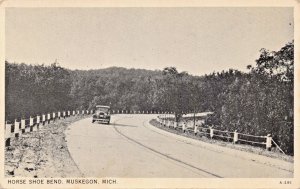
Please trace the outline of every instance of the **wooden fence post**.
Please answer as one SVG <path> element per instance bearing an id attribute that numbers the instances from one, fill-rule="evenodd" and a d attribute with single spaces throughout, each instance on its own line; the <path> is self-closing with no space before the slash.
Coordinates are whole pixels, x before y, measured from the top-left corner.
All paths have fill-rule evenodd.
<path id="1" fill-rule="evenodd" d="M 30 131 L 31 133 L 33 131 L 33 127 L 34 123 L 33 124 L 33 119 L 30 115 L 29 121 Z"/>
<path id="2" fill-rule="evenodd" d="M 271 134 L 268 134 L 266 137 L 266 148 L 269 152 L 271 149 L 272 143 L 272 139 Z"/>
<path id="3" fill-rule="evenodd" d="M 44 126 L 45 124 L 46 118 L 44 113 L 42 116 L 42 122 Z"/>
<path id="4" fill-rule="evenodd" d="M 208 127 L 210 128 L 210 134 L 211 140 L 213 138 L 214 132 L 213 133 L 214 129 L 212 127 Z"/>
<path id="5" fill-rule="evenodd" d="M 198 131 L 198 125 L 196 124 L 194 128 L 194 135 L 197 135 Z"/>
<path id="6" fill-rule="evenodd" d="M 236 129 L 234 132 L 233 142 L 235 145 L 238 141 L 238 134 Z"/>
<path id="7" fill-rule="evenodd" d="M 51 118 L 51 117 L 50 113 L 48 113 L 47 116 L 47 121 L 49 125 Z"/>
<path id="8" fill-rule="evenodd" d="M 14 129 L 15 137 L 19 137 L 20 133 L 20 122 L 17 122 L 16 118 L 14 124 Z"/>
<path id="9" fill-rule="evenodd" d="M 55 121 L 56 117 L 56 116 L 55 112 L 52 113 L 53 121 Z"/>
<path id="10" fill-rule="evenodd" d="M 37 118 L 36 122 L 36 126 L 38 130 L 39 128 L 40 120 L 40 116 L 38 114 L 36 120 Z"/>
<path id="11" fill-rule="evenodd" d="M 25 133 L 25 119 L 21 119 L 21 127 L 22 133 Z"/>
<path id="12" fill-rule="evenodd" d="M 12 145 L 11 144 L 11 126 L 13 125 L 5 123 L 5 147 Z"/>

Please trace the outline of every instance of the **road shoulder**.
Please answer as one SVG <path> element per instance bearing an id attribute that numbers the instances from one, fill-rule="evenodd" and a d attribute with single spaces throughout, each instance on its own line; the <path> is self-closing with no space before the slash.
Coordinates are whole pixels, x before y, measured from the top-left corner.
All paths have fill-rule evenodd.
<path id="1" fill-rule="evenodd" d="M 273 167 L 291 172 L 295 171 L 294 170 L 294 165 L 293 163 L 260 155 L 238 150 L 225 147 L 208 143 L 198 140 L 190 138 L 176 134 L 160 129 L 154 126 L 150 123 L 151 120 L 144 122 L 144 126 L 155 132 L 159 133 L 166 136 L 173 137 L 183 142 L 190 144 L 196 145 L 202 148 L 203 148 L 217 152 L 223 153 L 228 155 L 236 157 L 250 161 L 252 161 Z"/>
<path id="2" fill-rule="evenodd" d="M 25 133 L 18 138 L 13 138 L 11 146 L 6 148 L 5 153 L 5 177 L 22 177 L 41 178 L 58 177 L 63 178 L 72 176 L 73 177 L 82 177 L 82 174 L 73 160 L 69 152 L 66 141 L 65 131 L 69 125 L 87 116 L 74 116 L 64 119 L 58 119 L 50 124 L 40 125 L 40 129 L 37 131 Z"/>

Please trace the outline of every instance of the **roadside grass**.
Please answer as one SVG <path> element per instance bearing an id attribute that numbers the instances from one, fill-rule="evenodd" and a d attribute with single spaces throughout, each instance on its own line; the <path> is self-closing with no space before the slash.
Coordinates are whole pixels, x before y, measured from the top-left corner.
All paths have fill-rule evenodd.
<path id="1" fill-rule="evenodd" d="M 5 148 L 5 177 L 21 177 L 42 178 L 59 177 L 63 178 L 68 177 L 82 177 L 82 174 L 71 157 L 67 147 L 64 130 L 65 131 L 69 125 L 81 119 L 89 117 L 91 115 L 80 115 L 78 116 L 72 116 L 65 119 L 58 119 L 42 126 L 40 124 L 40 129 L 37 131 L 25 133 L 18 138 L 12 138 L 10 146 Z"/>
<path id="2" fill-rule="evenodd" d="M 241 144 L 237 143 L 238 144 L 234 144 L 231 142 L 227 142 L 220 140 L 215 139 L 211 139 L 204 135 L 205 134 L 199 135 L 200 134 L 194 135 L 194 132 L 190 132 L 186 131 L 185 133 L 180 129 L 168 128 L 170 127 L 162 126 L 157 120 L 153 119 L 150 122 L 150 124 L 160 129 L 179 135 L 187 137 L 201 141 L 208 143 L 217 145 L 242 151 L 250 152 L 256 154 L 265 156 L 282 160 L 293 163 L 294 162 L 294 158 L 293 156 L 285 155 L 278 151 L 274 148 L 273 147 L 271 151 L 267 151 L 264 147 L 258 147 L 245 144 Z"/>

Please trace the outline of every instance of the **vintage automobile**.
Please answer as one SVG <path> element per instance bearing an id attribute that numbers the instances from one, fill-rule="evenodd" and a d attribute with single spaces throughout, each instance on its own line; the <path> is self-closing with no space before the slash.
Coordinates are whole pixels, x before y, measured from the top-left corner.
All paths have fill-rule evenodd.
<path id="1" fill-rule="evenodd" d="M 109 124 L 110 122 L 110 117 L 111 119 L 110 112 L 110 107 L 108 106 L 101 105 L 97 105 L 96 108 L 96 110 L 94 114 L 93 113 L 92 123 L 96 122 L 96 121 L 98 122 L 105 123 Z"/>

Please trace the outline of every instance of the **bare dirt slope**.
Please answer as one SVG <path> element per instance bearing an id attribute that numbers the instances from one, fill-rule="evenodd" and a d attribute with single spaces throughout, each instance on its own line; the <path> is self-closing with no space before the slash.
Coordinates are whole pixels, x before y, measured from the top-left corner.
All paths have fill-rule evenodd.
<path id="1" fill-rule="evenodd" d="M 72 159 L 70 155 L 66 144 L 66 140 L 64 132 L 70 124 L 83 118 L 83 116 L 74 116 L 64 119 L 57 120 L 41 127 L 39 131 L 22 134 L 18 139 L 14 138 L 10 147 L 7 147 L 5 151 L 5 176 L 10 177 L 29 177 L 33 178 L 66 177 L 78 177 L 82 176 L 80 171 Z"/>

